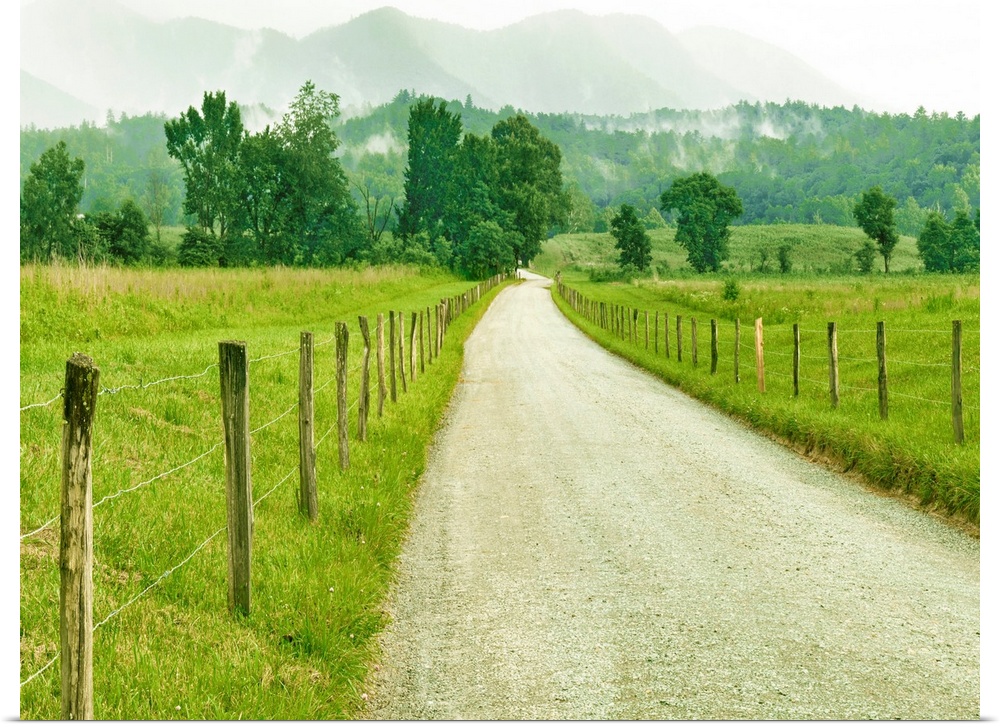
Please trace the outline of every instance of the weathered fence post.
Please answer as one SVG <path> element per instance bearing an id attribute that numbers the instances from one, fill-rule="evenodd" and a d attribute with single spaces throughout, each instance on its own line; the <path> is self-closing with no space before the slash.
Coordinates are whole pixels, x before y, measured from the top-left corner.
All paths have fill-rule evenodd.
<path id="1" fill-rule="evenodd" d="M 711 337 L 710 349 L 711 361 L 710 371 L 713 375 L 717 373 L 718 359 L 718 327 L 716 319 L 710 319 Z"/>
<path id="2" fill-rule="evenodd" d="M 219 342 L 221 392 L 223 423 L 225 431 L 227 515 L 229 551 L 229 607 L 232 612 L 243 615 L 249 615 L 251 600 L 251 561 L 253 518 L 249 421 L 249 370 L 245 342 L 235 341 Z"/>
<path id="3" fill-rule="evenodd" d="M 888 419 L 888 395 L 885 341 L 885 334 L 884 321 L 877 322 L 876 337 L 876 350 L 878 362 L 878 378 L 879 410 L 880 418 L 884 420 Z"/>
<path id="4" fill-rule="evenodd" d="M 793 357 L 792 361 L 793 369 L 792 375 L 793 379 L 793 392 L 796 397 L 799 395 L 799 386 L 800 364 L 801 355 L 800 338 L 800 334 L 799 323 L 793 324 Z"/>
<path id="5" fill-rule="evenodd" d="M 415 379 L 416 367 L 416 360 L 415 337 L 417 326 L 418 315 L 417 312 L 411 312 L 411 322 L 409 338 L 409 358 L 410 378 L 411 382 Z"/>
<path id="6" fill-rule="evenodd" d="M 384 404 L 387 392 L 385 380 L 385 351 L 384 328 L 384 317 L 382 313 L 377 314 L 376 331 L 376 354 L 378 385 L 377 413 L 380 418 L 383 416 Z"/>
<path id="7" fill-rule="evenodd" d="M 420 373 L 425 374 L 425 361 L 424 338 L 424 311 L 421 309 L 419 316 L 419 339 Z"/>
<path id="8" fill-rule="evenodd" d="M 692 316 L 691 323 L 692 351 L 692 365 L 696 367 L 697 365 L 697 320 Z"/>
<path id="9" fill-rule="evenodd" d="M 396 316 L 394 311 L 389 310 L 389 389 L 391 402 L 397 402 L 396 374 L 395 360 L 396 340 Z"/>
<path id="10" fill-rule="evenodd" d="M 299 399 L 299 477 L 300 481 L 298 502 L 299 512 L 311 521 L 316 521 L 318 514 L 318 503 L 316 487 L 314 432 L 314 397 L 313 393 L 314 349 L 313 333 L 309 332 L 300 333 Z"/>
<path id="11" fill-rule="evenodd" d="M 60 516 L 60 638 L 61 674 L 61 719 L 93 719 L 93 556 L 92 429 L 98 389 L 99 369 L 95 368 L 91 358 L 76 352 L 67 362 L 65 376 L 62 445 L 61 509 Z"/>
<path id="12" fill-rule="evenodd" d="M 763 341 L 763 319 L 758 317 L 755 321 L 755 343 L 757 382 L 758 391 L 765 392 L 764 344 Z"/>
<path id="13" fill-rule="evenodd" d="M 405 336 L 404 321 L 404 314 L 401 310 L 398 315 L 398 332 L 399 330 L 398 343 L 399 372 L 403 393 L 407 393 L 407 382 L 405 372 L 406 367 L 405 358 L 405 345 L 404 340 Z"/>
<path id="14" fill-rule="evenodd" d="M 654 354 L 658 355 L 658 340 L 659 318 L 659 311 L 656 310 L 654 318 Z"/>
<path id="15" fill-rule="evenodd" d="M 735 319 L 734 342 L 734 379 L 736 384 L 740 383 L 739 361 L 740 359 L 740 321 L 738 317 Z"/>
<path id="16" fill-rule="evenodd" d="M 682 315 L 676 315 L 676 324 L 677 358 L 678 362 L 682 361 Z"/>
<path id="17" fill-rule="evenodd" d="M 433 360 L 432 327 L 432 320 L 429 304 L 426 308 L 427 343 L 427 361 L 428 367 Z"/>
<path id="18" fill-rule="evenodd" d="M 649 349 L 649 316 L 648 311 L 644 311 L 644 315 L 645 321 L 644 325 L 645 345 L 645 349 Z"/>
<path id="19" fill-rule="evenodd" d="M 837 339 L 837 327 L 836 322 L 828 322 L 829 374 L 831 404 L 833 408 L 839 407 L 839 375 L 838 362 Z"/>
<path id="20" fill-rule="evenodd" d="M 955 443 L 964 444 L 964 431 L 962 385 L 961 380 L 962 350 L 962 321 L 953 320 L 952 339 L 953 346 L 952 359 L 952 419 Z"/>
<path id="21" fill-rule="evenodd" d="M 368 319 L 364 316 L 359 316 L 359 325 L 363 341 L 363 345 L 358 416 L 358 438 L 363 442 L 367 440 L 367 423 L 370 405 L 370 337 Z"/>
<path id="22" fill-rule="evenodd" d="M 347 393 L 347 369 L 348 331 L 346 323 L 337 321 L 335 325 L 336 345 L 336 366 L 339 457 L 341 471 L 346 471 L 349 466 L 348 416 Z"/>
<path id="23" fill-rule="evenodd" d="M 664 313 L 664 328 L 665 350 L 665 356 L 668 360 L 670 357 L 669 334 L 669 314 L 666 310 Z"/>

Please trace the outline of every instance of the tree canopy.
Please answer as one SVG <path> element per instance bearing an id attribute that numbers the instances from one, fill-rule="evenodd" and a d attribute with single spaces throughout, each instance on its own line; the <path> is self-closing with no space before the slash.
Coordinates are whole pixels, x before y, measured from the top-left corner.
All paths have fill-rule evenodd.
<path id="1" fill-rule="evenodd" d="M 678 209 L 676 240 L 687 252 L 688 261 L 697 272 L 719 271 L 722 263 L 728 256 L 729 223 L 744 212 L 742 203 L 734 188 L 723 185 L 711 174 L 703 172 L 674 180 L 669 189 L 660 196 L 661 209 L 666 213 Z"/>
<path id="2" fill-rule="evenodd" d="M 622 204 L 618 212 L 612 220 L 611 225 L 611 233 L 615 240 L 615 246 L 619 251 L 619 263 L 622 268 L 633 267 L 640 271 L 647 269 L 651 262 L 651 241 L 643 225 L 638 218 L 634 207 L 627 204 Z"/>
<path id="3" fill-rule="evenodd" d="M 31 165 L 29 174 L 24 183 L 20 201 L 20 255 L 22 260 L 50 260 L 53 256 L 74 257 L 77 253 L 74 229 L 79 203 L 83 193 L 81 181 L 84 171 L 84 162 L 78 158 L 70 158 L 65 142 L 60 141 L 42 154 L 38 161 Z"/>
<path id="4" fill-rule="evenodd" d="M 891 255 L 899 239 L 899 235 L 895 227 L 893 211 L 897 203 L 895 199 L 883 192 L 880 186 L 874 186 L 862 194 L 861 198 L 853 209 L 854 218 L 865 233 L 874 243 L 884 261 L 884 272 L 888 274 Z"/>

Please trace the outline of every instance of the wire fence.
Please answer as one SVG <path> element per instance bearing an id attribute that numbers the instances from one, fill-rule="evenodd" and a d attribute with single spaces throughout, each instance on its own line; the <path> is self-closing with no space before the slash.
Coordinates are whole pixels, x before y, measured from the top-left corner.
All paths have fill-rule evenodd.
<path id="1" fill-rule="evenodd" d="M 393 356 L 378 355 L 378 341 L 374 341 L 363 359 L 349 366 L 339 364 L 342 355 L 346 361 L 347 350 L 341 351 L 338 342 L 338 371 L 318 385 L 309 387 L 308 396 L 312 398 L 328 389 L 331 384 L 337 383 L 337 399 L 327 407 L 337 411 L 334 421 L 314 444 L 299 442 L 299 448 L 310 445 L 314 451 L 319 450 L 334 432 L 338 432 L 339 446 L 343 447 L 348 439 L 348 414 L 363 415 L 366 420 L 373 392 L 387 392 L 386 378 L 399 379 L 415 386 L 436 357 L 442 355 L 447 330 L 453 320 L 477 302 L 489 290 L 504 280 L 506 276 L 498 276 L 460 295 L 445 299 L 432 308 L 437 313 L 434 322 L 430 318 L 431 305 L 427 307 L 426 342 L 423 321 L 424 311 L 419 311 L 420 337 L 417 341 L 412 333 L 409 337 L 409 358 L 403 356 L 407 347 L 402 325 L 388 341 L 381 339 L 383 346 L 393 346 Z M 111 610 L 91 628 L 94 633 L 153 591 L 208 547 L 211 542 L 228 529 L 227 524 L 214 531 L 142 589 Z M 209 457 L 227 444 L 225 440 L 215 443 L 196 456 L 134 484 L 120 488 L 98 499 L 91 507 L 91 511 L 188 469 Z M 130 390 L 141 390 L 170 383 L 200 378 L 222 365 L 213 363 L 198 374 L 172 375 L 146 383 L 101 388 L 94 396 L 107 396 Z M 246 436 L 259 435 L 272 429 L 299 409 L 300 401 L 296 401 L 277 412 L 276 406 L 265 423 L 249 430 Z M 300 468 L 297 464 L 274 483 L 264 494 L 252 502 L 256 507 L 289 481 Z M 22 689 L 52 668 L 61 656 L 57 653 L 20 682 Z M 304 352 L 301 347 L 249 359 L 246 364 L 252 364 L 289 357 Z M 22 542 L 29 541 L 61 519 L 57 514 L 19 537 Z M 367 386 L 347 403 L 344 388 L 350 381 L 361 383 L 367 375 Z M 66 394 L 61 392 L 55 398 L 21 407 L 21 411 L 50 406 Z M 314 344 L 313 349 L 336 342 L 336 335 Z M 399 392 L 394 385 L 392 401 L 397 401 L 407 389 L 404 385 Z M 376 376 L 369 373 L 379 359 L 385 360 L 386 366 L 379 366 Z M 420 346 L 419 367 L 417 361 L 416 345 Z M 265 457 L 265 452 L 257 451 L 256 458 Z M 426 366 L 424 360 L 425 342 L 427 351 Z M 300 384 L 300 398 L 304 391 Z M 436 339 L 432 346 L 431 335 Z M 227 460 L 232 454 L 227 450 Z M 357 383 L 350 388 L 357 389 Z"/>

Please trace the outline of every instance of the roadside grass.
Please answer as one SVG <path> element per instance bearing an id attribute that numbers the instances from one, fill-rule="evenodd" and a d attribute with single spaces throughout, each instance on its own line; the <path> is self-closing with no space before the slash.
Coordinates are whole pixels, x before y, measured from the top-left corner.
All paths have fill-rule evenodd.
<path id="1" fill-rule="evenodd" d="M 450 324 L 442 352 L 412 381 L 378 417 L 374 350 L 372 354 L 372 401 L 367 442 L 357 437 L 361 347 L 357 315 L 368 315 L 374 343 L 375 314 L 403 310 L 408 337 L 410 314 L 470 288 L 472 284 L 447 275 L 400 267 L 352 272 L 303 270 L 158 271 L 25 267 L 21 274 L 21 405 L 44 403 L 60 392 L 66 359 L 76 350 L 92 355 L 106 389 L 161 381 L 147 388 L 125 388 L 98 397 L 93 465 L 95 555 L 94 578 L 94 694 L 97 719 L 323 719 L 356 717 L 365 701 L 360 689 L 376 653 L 375 637 L 386 623 L 382 608 L 408 523 L 414 487 L 424 468 L 427 449 L 459 375 L 463 342 L 500 287 Z M 58 534 L 61 401 L 21 411 L 20 511 L 21 533 L 29 533 L 56 516 L 54 524 L 20 541 L 20 681 L 38 672 L 58 653 Z M 252 485 L 255 499 L 252 604 L 249 617 L 231 617 L 227 605 L 226 514 L 217 343 L 246 340 L 250 366 Z M 311 525 L 298 514 L 298 340 L 303 329 L 315 335 L 315 407 L 319 520 Z M 336 435 L 334 322 L 347 321 L 349 332 L 350 469 L 340 472 Z M 59 719 L 59 661 L 21 688 L 21 719 Z"/>
<path id="2" fill-rule="evenodd" d="M 625 341 L 583 318 L 552 290 L 557 304 L 575 324 L 601 345 L 652 372 L 686 392 L 810 454 L 859 475 L 878 488 L 899 493 L 978 531 L 980 479 L 980 349 L 979 276 L 896 275 L 884 276 L 746 276 L 738 279 L 739 297 L 733 302 L 722 300 L 725 275 L 612 283 L 592 283 L 587 272 L 571 271 L 562 274 L 563 283 L 591 300 L 627 306 L 639 311 L 637 346 Z M 963 320 L 963 384 L 965 445 L 954 444 L 951 419 L 951 320 Z M 876 321 L 886 322 L 889 418 L 882 422 L 878 412 L 876 338 Z M 832 320 L 838 325 L 840 405 L 834 410 L 830 400 L 827 325 Z M 765 393 L 757 391 L 754 343 L 754 318 L 764 321 Z M 801 331 L 800 394 L 794 396 L 792 376 L 792 325 L 798 323 Z M 719 321 L 718 373 L 710 374 L 710 319 Z M 735 383 L 735 318 L 741 321 L 739 367 L 742 381 Z M 697 319 L 698 366 L 692 364 L 692 318 Z M 670 359 L 665 356 L 663 338 L 664 315 L 669 316 Z M 677 360 L 676 316 L 681 316 L 682 361 Z M 650 314 L 650 346 L 645 349 L 645 314 Z M 652 338 L 659 311 L 658 339 Z"/>

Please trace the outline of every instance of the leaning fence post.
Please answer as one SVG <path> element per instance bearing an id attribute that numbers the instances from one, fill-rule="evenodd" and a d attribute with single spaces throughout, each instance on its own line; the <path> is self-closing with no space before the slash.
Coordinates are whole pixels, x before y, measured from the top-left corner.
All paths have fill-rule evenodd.
<path id="1" fill-rule="evenodd" d="M 410 381 L 414 381 L 416 370 L 416 360 L 415 337 L 417 326 L 418 314 L 415 312 L 411 312 L 411 323 L 409 335 L 409 365 Z"/>
<path id="2" fill-rule="evenodd" d="M 764 344 L 763 346 L 763 323 L 762 318 L 755 319 L 755 347 L 756 359 L 757 381 L 758 391 L 765 392 Z"/>
<path id="3" fill-rule="evenodd" d="M 964 431 L 962 385 L 961 379 L 962 341 L 962 322 L 956 319 L 953 323 L 952 336 L 953 347 L 952 358 L 952 419 L 955 443 L 964 444 Z"/>
<path id="4" fill-rule="evenodd" d="M 793 378 L 793 392 L 796 397 L 799 395 L 799 386 L 800 364 L 801 355 L 800 338 L 800 334 L 799 323 L 793 324 L 793 370 L 792 374 Z"/>
<path id="5" fill-rule="evenodd" d="M 876 337 L 876 348 L 878 363 L 878 378 L 879 410 L 880 418 L 884 420 L 888 419 L 888 393 L 885 342 L 885 334 L 884 321 L 877 322 Z"/>
<path id="6" fill-rule="evenodd" d="M 346 323 L 337 321 L 335 325 L 336 343 L 336 366 L 339 458 L 341 471 L 346 471 L 349 465 L 348 417 L 347 404 L 347 366 L 348 332 Z"/>
<path id="7" fill-rule="evenodd" d="M 419 349 L 420 373 L 425 374 L 425 360 L 424 337 L 424 312 L 422 309 L 419 314 Z"/>
<path id="8" fill-rule="evenodd" d="M 358 411 L 358 431 L 359 439 L 363 442 L 367 440 L 367 425 L 370 403 L 370 337 L 368 319 L 364 316 L 359 316 L 359 325 L 363 341 L 361 376 Z"/>
<path id="9" fill-rule="evenodd" d="M 228 541 L 229 545 L 229 608 L 234 613 L 248 615 L 250 611 L 251 593 L 251 563 L 253 516 L 249 422 L 249 370 L 245 341 L 224 341 L 219 343 L 221 395 L 225 445 Z"/>
<path id="10" fill-rule="evenodd" d="M 380 418 L 383 416 L 384 404 L 387 392 L 385 380 L 385 351 L 384 328 L 384 317 L 382 313 L 377 314 L 376 329 L 376 354 L 378 385 L 378 390 L 377 411 Z"/>
<path id="11" fill-rule="evenodd" d="M 314 358 L 314 349 L 313 334 L 309 332 L 300 333 L 299 399 L 299 496 L 298 500 L 299 512 L 311 521 L 316 521 L 318 514 L 318 503 L 316 487 L 314 428 L 313 366 Z"/>
<path id="12" fill-rule="evenodd" d="M 65 376 L 62 446 L 61 508 L 60 519 L 60 634 L 62 719 L 93 719 L 93 562 L 92 425 L 96 407 L 99 374 L 90 357 L 76 352 L 67 362 Z"/>
<path id="13" fill-rule="evenodd" d="M 405 372 L 406 367 L 405 358 L 405 345 L 404 340 L 405 336 L 404 325 L 404 314 L 401 310 L 398 314 L 398 332 L 399 330 L 398 343 L 399 371 L 403 394 L 407 392 L 407 382 Z"/>
<path id="14" fill-rule="evenodd" d="M 837 327 L 836 322 L 828 322 L 829 374 L 831 404 L 833 408 L 839 407 L 839 375 L 838 362 L 837 339 Z"/>

